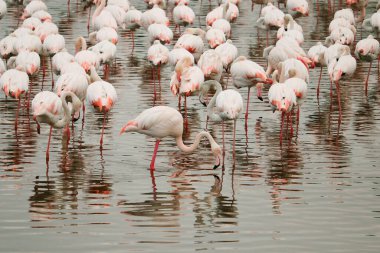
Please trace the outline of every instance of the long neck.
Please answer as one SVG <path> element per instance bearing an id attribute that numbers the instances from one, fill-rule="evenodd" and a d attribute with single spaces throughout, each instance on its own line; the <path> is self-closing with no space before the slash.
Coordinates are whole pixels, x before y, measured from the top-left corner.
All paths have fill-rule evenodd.
<path id="1" fill-rule="evenodd" d="M 97 81 L 102 81 L 102 80 L 98 74 L 94 66 L 91 66 L 90 73 L 90 75 L 91 83 Z"/>
<path id="2" fill-rule="evenodd" d="M 106 0 L 102 0 L 100 3 L 100 4 L 96 9 L 92 17 L 92 22 L 94 26 L 94 21 L 97 16 L 99 16 L 99 15 L 104 8 L 106 4 Z"/>
<path id="3" fill-rule="evenodd" d="M 218 114 L 214 113 L 214 111 L 213 109 L 216 103 L 216 101 L 217 97 L 222 90 L 221 84 L 218 82 L 210 81 L 203 83 L 207 85 L 206 89 L 209 90 L 212 86 L 216 91 L 214 95 L 209 103 L 207 107 L 207 114 L 210 119 L 215 122 L 219 122 L 223 120 L 222 119 Z"/>
<path id="4" fill-rule="evenodd" d="M 69 107 L 67 103 L 66 98 L 68 96 L 73 96 L 69 93 L 66 93 L 65 91 L 61 97 L 62 104 L 64 112 L 64 113 L 63 117 L 59 120 L 55 122 L 53 126 L 56 128 L 62 128 L 68 124 L 70 120 L 71 116 L 70 108 Z"/>
<path id="5" fill-rule="evenodd" d="M 82 37 L 78 37 L 76 42 L 75 45 L 75 49 L 76 53 L 80 51 L 86 50 L 87 48 L 86 40 Z"/>
<path id="6" fill-rule="evenodd" d="M 179 149 L 184 152 L 192 152 L 199 146 L 200 140 L 204 137 L 206 137 L 209 141 L 211 144 L 211 146 L 215 145 L 216 143 L 213 138 L 208 132 L 204 131 L 202 131 L 196 135 L 194 142 L 190 146 L 186 146 L 183 142 L 182 135 L 176 138 L 176 142 Z"/>

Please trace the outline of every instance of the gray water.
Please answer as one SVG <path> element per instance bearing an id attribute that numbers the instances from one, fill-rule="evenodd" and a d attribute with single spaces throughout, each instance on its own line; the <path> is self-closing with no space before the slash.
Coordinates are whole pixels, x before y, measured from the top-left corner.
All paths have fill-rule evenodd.
<path id="1" fill-rule="evenodd" d="M 247 133 L 242 118 L 237 123 L 236 158 L 232 156 L 232 124 L 226 124 L 226 155 L 224 168 L 212 169 L 214 160 L 206 142 L 193 154 L 184 154 L 177 149 L 173 139 L 165 139 L 161 142 L 154 174 L 149 173 L 149 165 L 155 140 L 139 134 L 118 135 L 120 128 L 141 111 L 155 105 L 177 106 L 177 99 L 169 90 L 170 66 L 163 67 L 161 83 L 161 96 L 154 102 L 151 68 L 145 58 L 149 44 L 146 32 L 141 29 L 136 34 L 136 49 L 131 56 L 131 38 L 126 31 L 121 31 L 116 63 L 112 66 L 109 81 L 117 89 L 119 100 L 107 118 L 103 150 L 98 149 L 103 117 L 87 106 L 84 128 L 77 121 L 68 146 L 61 130 L 54 130 L 48 168 L 44 159 L 50 127 L 42 124 L 40 136 L 36 131 L 36 126 L 25 109 L 21 109 L 19 129 L 15 134 L 14 124 L 17 102 L 0 95 L 0 252 L 185 252 L 200 251 L 221 252 L 379 252 L 380 248 L 380 186 L 379 160 L 380 148 L 380 94 L 376 63 L 372 69 L 367 97 L 364 92 L 364 81 L 369 67 L 369 63 L 360 63 L 352 79 L 341 84 L 343 116 L 342 124 L 338 127 L 338 110 L 336 93 L 330 102 L 328 78 L 324 69 L 319 102 L 316 97 L 316 85 L 320 69 L 311 70 L 311 81 L 308 98 L 302 106 L 298 134 L 290 140 L 285 136 L 283 146 L 279 145 L 280 115 L 271 113 L 267 98 L 261 103 L 252 92 Z M 233 25 L 232 40 L 239 47 L 239 52 L 265 67 L 266 63 L 261 56 L 265 44 L 265 32 L 252 27 L 259 14 L 258 5 L 252 13 L 250 1 L 242 1 L 239 19 Z M 87 35 L 86 22 L 88 10 L 73 0 L 68 18 L 66 1 L 51 0 L 46 2 L 61 34 L 65 36 L 68 50 L 73 52 L 75 37 Z M 318 13 L 314 6 L 309 16 L 297 19 L 304 29 L 306 50 L 327 36 L 329 22 L 333 15 L 322 2 Z M 205 127 L 206 110 L 198 101 L 198 97 L 190 97 L 188 101 L 189 128 L 185 135 L 185 142 L 190 143 L 196 134 Z M 17 6 L 10 6 L 6 17 L 1 22 L 1 39 L 16 28 L 19 11 Z M 210 8 L 207 1 L 190 1 L 204 29 L 204 18 Z M 209 130 L 218 142 L 222 141 L 222 126 L 211 123 Z M 34 81 L 32 97 L 41 90 L 42 77 L 42 72 Z M 141 10 L 147 9 L 143 1 L 132 1 Z M 49 89 L 51 80 L 49 74 L 45 78 L 44 89 Z M 373 14 L 375 3 L 370 2 L 368 14 Z M 241 89 L 242 96 L 247 99 L 247 89 Z M 274 30 L 270 35 L 274 43 Z"/>

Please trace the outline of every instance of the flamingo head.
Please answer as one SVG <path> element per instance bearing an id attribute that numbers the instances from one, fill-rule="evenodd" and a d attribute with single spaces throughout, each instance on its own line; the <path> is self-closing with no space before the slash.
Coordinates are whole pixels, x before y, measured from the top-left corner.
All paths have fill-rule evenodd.
<path id="1" fill-rule="evenodd" d="M 126 125 L 122 127 L 119 134 L 121 135 L 122 134 L 126 132 L 130 132 L 135 131 L 138 129 L 138 123 L 135 121 L 129 121 Z"/>
<path id="2" fill-rule="evenodd" d="M 280 106 L 279 109 L 281 112 L 286 112 L 290 111 L 292 103 L 287 99 L 282 99 L 279 105 Z"/>
<path id="3" fill-rule="evenodd" d="M 26 71 L 28 75 L 33 75 L 38 69 L 38 67 L 36 65 L 32 64 L 30 65 L 28 65 Z"/>
<path id="4" fill-rule="evenodd" d="M 305 16 L 308 16 L 309 14 L 309 12 L 308 8 L 307 8 L 304 6 L 299 6 L 292 9 L 292 10 L 300 13 Z"/>
<path id="5" fill-rule="evenodd" d="M 218 168 L 220 165 L 223 158 L 222 154 L 222 150 L 220 146 L 215 142 L 211 144 L 211 149 L 213 154 L 215 158 L 215 164 L 213 168 L 214 169 Z"/>
<path id="6" fill-rule="evenodd" d="M 14 98 L 17 99 L 19 99 L 22 93 L 23 95 L 24 91 L 19 90 L 21 89 L 17 89 L 15 90 L 9 90 L 9 95 Z"/>
<path id="7" fill-rule="evenodd" d="M 337 69 L 336 71 L 335 69 L 332 75 L 332 79 L 336 84 L 345 74 L 341 69 Z"/>
<path id="8" fill-rule="evenodd" d="M 112 38 L 111 41 L 115 46 L 118 42 L 118 38 Z"/>

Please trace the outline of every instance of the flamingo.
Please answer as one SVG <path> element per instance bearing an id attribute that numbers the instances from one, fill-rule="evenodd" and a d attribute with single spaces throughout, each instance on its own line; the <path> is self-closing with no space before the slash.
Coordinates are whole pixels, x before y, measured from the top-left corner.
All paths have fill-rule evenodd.
<path id="1" fill-rule="evenodd" d="M 179 33 L 181 32 L 180 28 L 181 24 L 183 26 L 185 26 L 193 24 L 195 18 L 195 14 L 193 10 L 189 7 L 183 3 L 179 3 L 173 10 L 173 16 L 174 22 L 179 29 Z"/>
<path id="2" fill-rule="evenodd" d="M 141 25 L 147 30 L 150 25 L 153 24 L 163 24 L 167 26 L 169 26 L 169 20 L 166 16 L 165 11 L 160 8 L 156 5 L 154 5 L 152 9 L 145 11 L 141 16 Z"/>
<path id="3" fill-rule="evenodd" d="M 351 25 L 355 25 L 355 19 L 353 11 L 351 8 L 347 8 L 345 9 L 339 10 L 334 13 L 334 19 L 341 18 L 343 18 L 349 21 Z"/>
<path id="4" fill-rule="evenodd" d="M 354 10 L 360 10 L 361 12 L 361 14 L 356 21 L 358 22 L 362 22 L 364 19 L 366 15 L 366 8 L 368 4 L 368 0 L 346 0 L 347 5 L 349 6 Z"/>
<path id="5" fill-rule="evenodd" d="M 317 92 L 317 97 L 319 100 L 320 87 L 320 83 L 322 75 L 323 66 L 326 66 L 326 63 L 324 59 L 324 54 L 327 49 L 321 42 L 318 42 L 318 43 L 310 48 L 307 54 L 309 58 L 310 58 L 314 65 L 320 66 L 320 73 L 318 81 Z"/>
<path id="6" fill-rule="evenodd" d="M 309 72 L 306 66 L 300 61 L 296 59 L 291 58 L 279 63 L 279 64 L 277 69 L 280 83 L 284 83 L 287 79 L 292 78 L 290 77 L 297 77 L 303 80 L 307 83 L 309 83 Z M 290 72 L 294 73 L 293 76 L 290 75 Z"/>
<path id="7" fill-rule="evenodd" d="M 178 148 L 185 153 L 192 152 L 199 146 L 200 141 L 204 136 L 208 139 L 211 145 L 211 150 L 216 160 L 214 167 L 215 170 L 220 164 L 222 152 L 220 146 L 215 141 L 209 132 L 203 131 L 196 135 L 194 143 L 190 146 L 186 146 L 183 142 L 182 136 L 183 132 L 183 117 L 178 111 L 173 108 L 166 106 L 157 106 L 145 110 L 141 113 L 133 120 L 129 121 L 126 125 L 121 128 L 120 134 L 128 132 L 135 132 L 147 135 L 156 138 L 155 146 L 149 170 L 154 171 L 155 167 L 155 161 L 159 145 L 161 139 L 169 136 L 175 138 Z"/>
<path id="8" fill-rule="evenodd" d="M 370 64 L 365 84 L 365 91 L 367 94 L 369 77 L 372 65 L 372 61 L 377 59 L 378 60 L 378 66 L 380 62 L 380 46 L 378 41 L 371 35 L 369 35 L 366 39 L 360 40 L 356 45 L 355 51 L 355 55 L 362 61 L 370 62 Z M 378 71 L 379 70 L 379 66 L 378 67 Z"/>
<path id="9" fill-rule="evenodd" d="M 236 46 L 234 45 L 233 44 L 231 40 L 227 40 L 226 42 L 222 44 L 215 48 L 215 52 L 220 55 L 219 56 L 222 62 L 224 69 L 228 72 L 230 71 L 230 67 L 232 63 L 238 56 L 238 50 Z"/>
<path id="10" fill-rule="evenodd" d="M 257 27 L 261 29 L 266 30 L 266 44 L 268 47 L 269 41 L 269 31 L 272 27 L 279 28 L 283 26 L 284 24 L 284 18 L 285 14 L 279 9 L 271 4 L 267 4 L 269 5 L 264 8 L 263 8 L 259 18 L 256 22 Z"/>
<path id="11" fill-rule="evenodd" d="M 95 30 L 99 30 L 103 27 L 110 27 L 114 29 L 115 30 L 117 30 L 118 26 L 116 21 L 112 14 L 107 10 L 105 8 L 107 0 L 101 0 L 92 17 L 92 25 Z"/>
<path id="12" fill-rule="evenodd" d="M 174 47 L 175 48 L 183 48 L 190 52 L 193 56 L 195 61 L 198 61 L 204 49 L 204 45 L 203 40 L 205 33 L 204 31 L 198 28 L 199 29 L 186 29 L 185 33 L 178 39 Z"/>
<path id="13" fill-rule="evenodd" d="M 219 55 L 215 50 L 211 49 L 206 51 L 201 55 L 201 56 L 198 62 L 198 66 L 202 71 L 206 80 L 212 79 L 217 81 L 219 82 L 221 78 L 223 70 L 223 64 L 221 59 Z"/>
<path id="14" fill-rule="evenodd" d="M 41 22 L 38 18 L 32 17 L 25 19 L 22 24 L 21 27 L 23 27 L 31 30 L 34 31 L 37 26 L 41 24 Z"/>
<path id="15" fill-rule="evenodd" d="M 339 118 L 339 123 L 341 122 L 342 114 L 341 104 L 340 93 L 339 81 L 343 78 L 347 78 L 351 77 L 354 73 L 356 69 L 356 60 L 349 54 L 339 57 L 339 58 L 337 62 L 333 62 L 328 65 L 328 70 L 330 77 L 331 81 L 335 83 L 336 87 L 337 96 L 338 96 Z"/>
<path id="16" fill-rule="evenodd" d="M 109 67 L 111 63 L 115 58 L 117 49 L 115 45 L 107 40 L 104 40 L 89 48 L 88 49 L 89 52 L 95 52 L 98 56 L 99 61 L 100 64 L 104 64 L 104 71 L 106 76 L 108 76 L 109 72 Z"/>
<path id="17" fill-rule="evenodd" d="M 182 3 L 185 5 L 189 5 L 189 0 L 168 0 L 168 5 L 175 6 L 176 6 Z"/>
<path id="18" fill-rule="evenodd" d="M 44 10 L 40 10 L 35 12 L 31 15 L 31 17 L 39 19 L 42 22 L 52 22 L 52 18 L 51 14 Z"/>
<path id="19" fill-rule="evenodd" d="M 70 63 L 75 61 L 75 59 L 73 55 L 64 50 L 61 50 L 61 51 L 55 54 L 52 58 L 52 60 L 53 70 L 56 75 L 60 75 L 61 73 L 61 69 L 66 65 Z"/>
<path id="20" fill-rule="evenodd" d="M 28 3 L 24 9 L 23 13 L 21 17 L 21 19 L 25 19 L 29 17 L 34 13 L 40 10 L 42 10 L 47 11 L 47 7 L 45 3 L 42 1 L 31 1 L 29 4 Z"/>
<path id="21" fill-rule="evenodd" d="M 103 123 L 100 142 L 101 149 L 103 144 L 103 139 L 105 124 L 106 115 L 111 109 L 117 101 L 117 93 L 113 85 L 107 82 L 102 80 L 97 73 L 95 67 L 91 65 L 91 71 L 90 69 L 92 83 L 89 86 L 87 90 L 87 101 L 99 112 L 103 112 Z"/>
<path id="22" fill-rule="evenodd" d="M 32 101 L 33 118 L 37 124 L 37 132 L 40 133 L 40 123 L 45 123 L 50 125 L 50 129 L 48 143 L 46 151 L 46 163 L 50 162 L 49 161 L 49 153 L 51 137 L 53 128 L 62 128 L 67 127 L 71 117 L 71 112 L 70 108 L 77 108 L 81 103 L 74 93 L 70 92 L 63 92 L 59 98 L 57 94 L 49 91 L 42 91 L 36 95 Z M 69 107 L 69 103 L 73 105 Z M 68 131 L 69 136 L 69 128 Z"/>
<path id="23" fill-rule="evenodd" d="M 145 1 L 148 5 L 148 7 L 156 6 L 161 8 L 165 8 L 166 6 L 166 1 L 164 0 L 145 0 Z"/>
<path id="24" fill-rule="evenodd" d="M 256 85 L 257 91 L 257 95 L 260 100 L 263 101 L 262 94 L 262 87 L 263 83 L 267 83 L 271 84 L 272 80 L 268 78 L 263 68 L 259 65 L 243 56 L 239 56 L 239 57 L 235 59 L 231 66 L 231 73 L 234 86 L 238 88 L 248 87 L 248 96 L 247 101 L 246 112 L 245 116 L 246 126 L 247 126 L 248 115 L 250 92 L 252 86 Z"/>
<path id="25" fill-rule="evenodd" d="M 214 95 L 209 103 L 207 107 L 207 115 L 209 120 L 216 122 L 223 122 L 223 147 L 224 145 L 224 121 L 230 120 L 234 120 L 233 137 L 233 153 L 235 153 L 236 122 L 240 115 L 243 110 L 243 99 L 240 93 L 235 90 L 227 89 L 229 90 L 222 90 L 221 84 L 215 80 L 209 80 L 204 82 L 201 86 L 200 91 L 200 101 L 202 102 L 203 97 L 207 96 L 208 92 L 212 88 L 216 91 Z"/>
<path id="26" fill-rule="evenodd" d="M 304 80 L 297 77 L 295 77 L 295 72 L 290 71 L 290 78 L 285 81 L 284 84 L 291 88 L 294 91 L 296 98 L 297 114 L 297 131 L 298 133 L 298 128 L 300 116 L 300 107 L 303 103 L 306 98 L 307 94 L 307 84 Z"/>
<path id="27" fill-rule="evenodd" d="M 124 25 L 125 18 L 126 12 L 123 8 L 117 5 L 111 4 L 108 2 L 107 6 L 104 9 L 104 10 L 110 12 L 116 22 L 118 27 L 123 27 Z"/>
<path id="28" fill-rule="evenodd" d="M 16 69 L 26 72 L 29 76 L 31 76 L 37 73 L 40 67 L 40 57 L 36 52 L 22 51 L 17 55 L 17 56 L 15 60 Z"/>
<path id="29" fill-rule="evenodd" d="M 179 60 L 183 59 L 185 57 L 189 57 L 191 60 L 193 65 L 194 63 L 194 58 L 192 54 L 190 52 L 183 48 L 173 48 L 169 53 L 169 61 L 170 65 L 175 66 Z"/>
<path id="30" fill-rule="evenodd" d="M 90 70 L 91 66 L 94 66 L 96 68 L 98 68 L 100 64 L 100 60 L 98 54 L 94 52 L 87 50 L 87 45 L 85 40 L 83 37 L 79 37 L 76 41 L 75 46 L 76 51 L 75 60 L 81 65 L 83 69 L 87 72 Z"/>
<path id="31" fill-rule="evenodd" d="M 212 26 L 213 22 L 214 22 L 218 19 L 225 18 L 227 17 L 227 13 L 229 6 L 230 3 L 228 1 L 227 3 L 220 5 L 208 13 L 206 17 L 206 23 L 208 26 Z"/>
<path id="32" fill-rule="evenodd" d="M 16 114 L 15 126 L 15 130 L 17 133 L 18 123 L 18 117 L 20 108 L 21 98 L 22 95 L 27 93 L 28 91 L 29 79 L 28 75 L 24 72 L 16 69 L 11 69 L 6 71 L 1 75 L 0 80 L 0 86 L 1 88 L 4 92 L 6 97 L 8 97 L 9 96 L 18 100 L 18 104 Z"/>
<path id="33" fill-rule="evenodd" d="M 263 5 L 266 5 L 272 1 L 273 0 L 251 0 L 251 9 L 252 13 L 254 10 L 254 6 L 255 4 L 259 4 L 260 6 L 260 12 L 263 8 Z"/>
<path id="34" fill-rule="evenodd" d="M 293 16 L 300 15 L 307 16 L 309 15 L 309 11 L 308 2 L 305 0 L 287 0 L 286 5 L 288 12 L 289 13 Z"/>
<path id="35" fill-rule="evenodd" d="M 5 65 L 3 60 L 0 60 L 0 76 L 7 70 L 6 67 L 6 65 Z"/>
<path id="36" fill-rule="evenodd" d="M 170 43 L 173 38 L 173 33 L 170 28 L 163 24 L 158 24 L 154 23 L 156 24 L 151 24 L 148 28 L 148 35 L 151 43 L 152 43 L 156 40 L 158 40 L 166 44 L 170 44 Z"/>
<path id="37" fill-rule="evenodd" d="M 210 27 L 208 28 L 206 35 L 206 39 L 211 49 L 213 49 L 222 44 L 226 41 L 226 37 L 223 31 L 222 30 Z"/>
<path id="38" fill-rule="evenodd" d="M 37 36 L 29 34 L 25 34 L 23 35 L 22 35 L 16 39 L 13 46 L 17 53 L 19 53 L 22 51 L 31 51 L 35 52 L 39 54 L 42 52 L 42 44 L 40 40 Z"/>
<path id="39" fill-rule="evenodd" d="M 298 24 L 297 23 L 290 14 L 286 14 L 284 17 L 284 25 L 278 29 L 277 34 L 277 39 L 280 39 L 285 36 L 289 36 L 294 38 L 298 43 L 299 45 L 303 43 L 304 41 L 303 31 L 302 27 Z"/>
<path id="40" fill-rule="evenodd" d="M 352 31 L 354 35 L 356 34 L 356 30 L 355 26 L 351 24 L 349 20 L 348 20 L 344 18 L 340 17 L 332 20 L 329 25 L 329 32 L 332 33 L 332 32 L 340 27 L 344 27 L 348 28 Z"/>
<path id="41" fill-rule="evenodd" d="M 231 37 L 231 26 L 229 22 L 225 19 L 219 19 L 215 21 L 212 26 L 213 29 L 218 29 L 222 31 L 227 39 Z"/>
<path id="42" fill-rule="evenodd" d="M 380 6 L 378 3 L 377 11 L 369 18 L 364 20 L 362 26 L 365 30 L 372 32 L 373 31 L 379 34 L 380 30 Z"/>
<path id="43" fill-rule="evenodd" d="M 54 23 L 48 22 L 43 22 L 35 28 L 35 34 L 40 38 L 41 42 L 44 42 L 45 39 L 48 35 L 53 34 L 58 34 L 58 28 Z"/>
<path id="44" fill-rule="evenodd" d="M 130 30 L 132 37 L 132 53 L 134 49 L 134 34 L 135 30 L 139 28 L 141 24 L 141 19 L 142 13 L 138 10 L 137 10 L 133 7 L 131 7 L 129 11 L 126 14 L 124 22 L 126 28 Z"/>
<path id="45" fill-rule="evenodd" d="M 17 53 L 15 46 L 17 39 L 15 36 L 9 35 L 11 36 L 7 36 L 0 41 L 0 54 L 3 59 L 7 59 L 14 55 L 18 54 Z"/>
<path id="46" fill-rule="evenodd" d="M 330 36 L 326 37 L 325 43 L 329 45 L 331 45 L 337 43 L 344 45 L 349 45 L 353 43 L 354 41 L 355 36 L 353 32 L 350 28 L 341 26 L 336 28 L 330 33 Z"/>
<path id="47" fill-rule="evenodd" d="M 102 41 L 107 40 L 110 42 L 111 42 L 116 45 L 117 44 L 119 39 L 118 36 L 117 32 L 112 28 L 110 27 L 102 27 L 100 30 L 93 32 L 89 34 L 89 40 L 90 44 L 94 45 L 95 44 Z"/>
<path id="48" fill-rule="evenodd" d="M 51 75 L 52 83 L 52 89 L 54 86 L 54 73 L 53 68 L 52 57 L 57 53 L 65 49 L 65 40 L 63 36 L 59 34 L 49 34 L 45 39 L 43 43 L 43 50 L 44 54 L 49 56 L 50 62 Z"/>
<path id="49" fill-rule="evenodd" d="M 282 136 L 284 120 L 285 115 L 286 113 L 289 121 L 289 119 L 290 113 L 294 105 L 296 105 L 296 96 L 292 88 L 282 83 L 274 83 L 270 88 L 268 92 L 268 97 L 273 113 L 277 110 L 281 112 L 281 118 L 280 141 L 280 145 L 282 145 Z"/>
<path id="50" fill-rule="evenodd" d="M 156 84 L 154 78 L 154 68 L 157 68 L 157 79 L 160 84 L 160 71 L 161 65 L 163 65 L 167 63 L 169 59 L 169 49 L 161 44 L 159 40 L 156 40 L 152 46 L 148 49 L 148 55 L 147 57 L 149 61 L 153 66 L 152 71 L 153 80 L 154 84 L 154 96 L 156 99 Z"/>

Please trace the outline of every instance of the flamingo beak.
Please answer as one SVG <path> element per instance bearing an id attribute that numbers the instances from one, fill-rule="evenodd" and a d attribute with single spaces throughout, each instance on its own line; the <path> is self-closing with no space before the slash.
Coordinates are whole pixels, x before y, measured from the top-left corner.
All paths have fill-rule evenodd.
<path id="1" fill-rule="evenodd" d="M 128 128 L 134 127 L 136 128 L 138 124 L 136 123 L 138 122 L 132 121 L 128 122 L 124 127 L 122 127 L 119 133 L 119 135 L 124 134 L 122 133 L 127 132 Z"/>
<path id="2" fill-rule="evenodd" d="M 267 79 L 267 78 L 266 74 L 259 72 L 258 71 L 255 75 L 256 80 L 257 79 L 260 79 L 265 82 Z"/>

